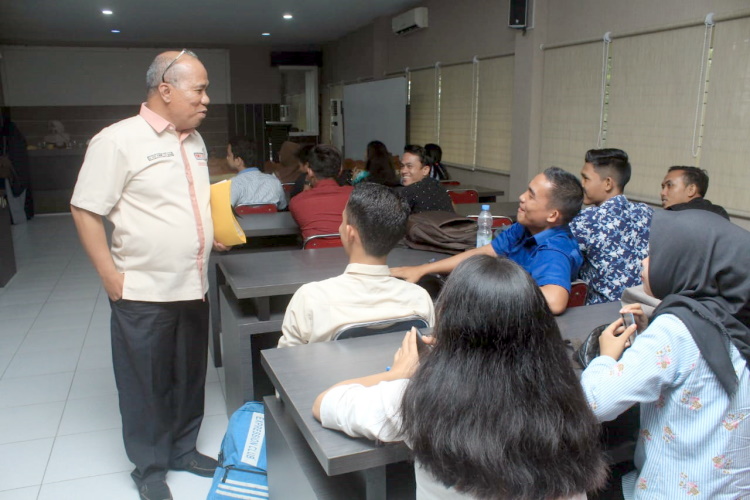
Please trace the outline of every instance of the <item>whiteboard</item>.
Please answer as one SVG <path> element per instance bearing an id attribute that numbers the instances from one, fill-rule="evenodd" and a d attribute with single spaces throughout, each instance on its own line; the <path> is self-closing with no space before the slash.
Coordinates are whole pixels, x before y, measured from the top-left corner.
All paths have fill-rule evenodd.
<path id="1" fill-rule="evenodd" d="M 4 46 L 0 48 L 5 106 L 75 106 L 98 105 L 128 105 L 144 103 L 146 94 L 146 71 L 155 56 L 168 49 L 148 48 L 38 47 Z M 195 49 L 196 53 L 208 71 L 210 86 L 207 92 L 213 104 L 230 103 L 229 70 L 229 57 L 227 49 Z"/>
<path id="2" fill-rule="evenodd" d="M 392 154 L 399 155 L 403 152 L 406 136 L 407 81 L 403 76 L 389 79 L 371 82 L 346 85 L 344 89 L 343 110 L 345 157 L 364 161 L 368 142 L 375 140 L 383 142 Z"/>

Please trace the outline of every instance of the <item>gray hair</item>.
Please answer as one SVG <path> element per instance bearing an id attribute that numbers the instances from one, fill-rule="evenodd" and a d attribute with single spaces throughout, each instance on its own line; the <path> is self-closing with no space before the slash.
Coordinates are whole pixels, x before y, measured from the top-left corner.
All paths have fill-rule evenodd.
<path id="1" fill-rule="evenodd" d="M 157 55 L 147 70 L 146 81 L 146 89 L 148 94 L 150 94 L 156 90 L 164 77 L 166 71 L 170 69 L 170 65 L 175 66 L 179 58 L 184 55 L 187 55 L 199 60 L 198 56 L 192 51 L 185 49 L 183 49 L 177 57 L 168 56 L 164 53 Z M 171 78 L 167 79 L 168 83 L 175 84 L 178 80 L 175 75 Z"/>

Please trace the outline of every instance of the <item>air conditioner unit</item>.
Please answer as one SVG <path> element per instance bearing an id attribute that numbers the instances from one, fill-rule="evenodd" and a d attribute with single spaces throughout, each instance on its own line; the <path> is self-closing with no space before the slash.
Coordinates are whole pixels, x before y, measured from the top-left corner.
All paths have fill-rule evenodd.
<path id="1" fill-rule="evenodd" d="M 331 145 L 342 151 L 344 144 L 343 104 L 343 99 L 330 99 L 330 118 L 331 140 Z"/>
<path id="2" fill-rule="evenodd" d="M 414 31 L 428 27 L 428 9 L 425 7 L 418 7 L 393 18 L 392 21 L 392 28 L 393 32 L 399 35 L 403 35 Z"/>

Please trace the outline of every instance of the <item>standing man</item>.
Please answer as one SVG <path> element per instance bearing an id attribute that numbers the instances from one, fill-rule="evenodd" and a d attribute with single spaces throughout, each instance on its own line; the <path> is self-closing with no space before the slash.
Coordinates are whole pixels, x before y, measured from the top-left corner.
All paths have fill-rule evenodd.
<path id="1" fill-rule="evenodd" d="M 218 462 L 196 451 L 196 441 L 203 416 L 208 334 L 207 269 L 213 234 L 209 200 L 210 195 L 206 148 L 196 129 L 205 118 L 209 101 L 207 71 L 192 51 L 184 50 L 159 54 L 147 70 L 147 101 L 141 105 L 139 114 L 108 127 L 91 139 L 71 201 L 71 211 L 83 246 L 101 278 L 111 303 L 111 330 L 113 362 L 123 426 L 125 451 L 136 467 L 131 474 L 143 500 L 172 499 L 166 480 L 167 470 L 183 470 L 210 478 Z M 112 248 L 108 248 L 102 217 L 106 217 L 113 223 Z"/>
<path id="2" fill-rule="evenodd" d="M 570 228 L 577 241 L 584 260 L 579 276 L 589 287 L 586 304 L 594 304 L 620 300 L 624 289 L 641 284 L 641 261 L 648 256 L 648 243 L 653 210 L 645 204 L 629 202 L 623 193 L 631 175 L 631 167 L 626 151 L 610 149 L 594 149 L 587 151 L 581 175 L 584 194 L 584 204 L 591 205 L 580 212 L 570 224 Z"/>
<path id="3" fill-rule="evenodd" d="M 439 211 L 454 212 L 452 201 L 446 190 L 437 180 L 430 177 L 431 167 L 430 159 L 423 147 L 414 145 L 407 145 L 402 156 L 401 174 L 403 187 L 398 193 L 407 201 L 412 214 L 427 211 Z"/>
<path id="4" fill-rule="evenodd" d="M 714 204 L 704 198 L 708 188 L 709 180 L 706 170 L 690 166 L 671 166 L 662 183 L 660 194 L 663 208 L 674 211 L 692 209 L 706 210 L 717 214 L 729 220 L 729 215 L 723 207 Z"/>

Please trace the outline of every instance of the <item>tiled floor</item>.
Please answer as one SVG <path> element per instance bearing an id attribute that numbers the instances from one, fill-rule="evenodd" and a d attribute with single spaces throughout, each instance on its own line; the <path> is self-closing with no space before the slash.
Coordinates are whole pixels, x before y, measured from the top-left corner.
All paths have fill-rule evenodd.
<path id="1" fill-rule="evenodd" d="M 26 224 L 12 226 L 18 272 L 6 286 L 0 289 L 0 500 L 137 500 L 138 493 L 129 475 L 132 467 L 124 452 L 109 341 L 109 305 L 99 280 L 80 245 L 70 215 L 38 216 Z M 206 414 L 198 442 L 199 450 L 216 457 L 227 423 L 225 404 L 218 372 L 210 361 L 206 386 Z M 167 479 L 176 500 L 204 500 L 212 480 L 181 472 L 169 472 Z"/>

